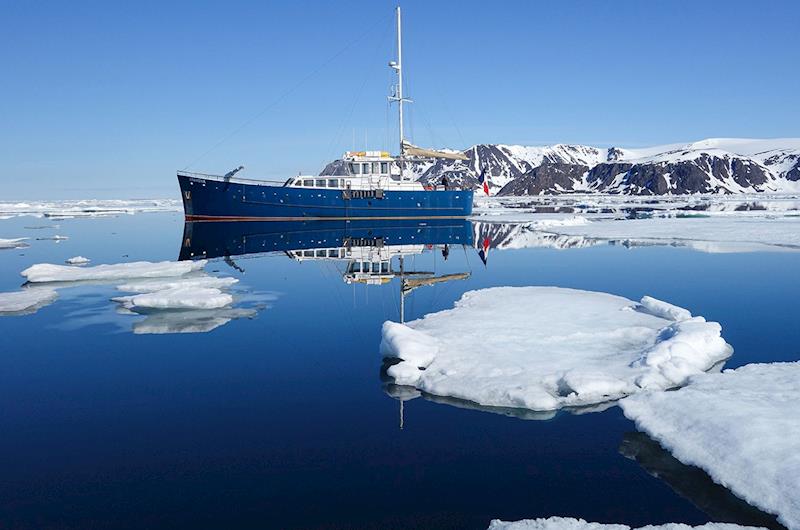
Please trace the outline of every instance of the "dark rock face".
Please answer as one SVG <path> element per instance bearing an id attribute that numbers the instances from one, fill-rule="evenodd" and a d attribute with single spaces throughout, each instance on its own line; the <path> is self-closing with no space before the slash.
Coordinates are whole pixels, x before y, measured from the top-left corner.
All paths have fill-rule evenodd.
<path id="1" fill-rule="evenodd" d="M 709 193 L 733 193 L 735 186 L 725 185 L 725 181 L 732 181 L 743 187 L 753 187 L 757 190 L 768 181 L 768 175 L 763 168 L 749 160 L 737 158 L 719 157 L 703 153 L 694 159 L 669 162 L 633 164 L 629 163 L 607 163 L 599 164 L 590 170 L 587 179 L 591 188 L 596 191 L 642 195 Z"/>
<path id="2" fill-rule="evenodd" d="M 786 153 L 780 153 L 767 158 L 764 161 L 764 166 L 771 167 L 778 165 L 788 165 L 789 169 L 785 172 L 784 176 L 787 180 L 794 181 L 800 180 L 800 152 L 790 152 Z"/>
<path id="3" fill-rule="evenodd" d="M 503 187 L 496 195 L 502 196 L 507 195 L 529 195 L 550 194 L 573 190 L 575 182 L 580 182 L 584 174 L 588 172 L 590 168 L 582 165 L 546 162 L 520 176 Z"/>
<path id="4" fill-rule="evenodd" d="M 474 189 L 480 187 L 479 178 L 480 171 L 484 171 L 491 188 L 495 187 L 492 183 L 493 178 L 516 178 L 532 168 L 527 161 L 515 159 L 503 146 L 478 144 L 464 152 L 468 159 L 464 161 L 454 161 L 442 159 L 436 160 L 421 176 L 419 180 L 426 184 L 438 184 L 441 180 L 442 176 L 446 175 L 449 182 L 456 186 Z"/>

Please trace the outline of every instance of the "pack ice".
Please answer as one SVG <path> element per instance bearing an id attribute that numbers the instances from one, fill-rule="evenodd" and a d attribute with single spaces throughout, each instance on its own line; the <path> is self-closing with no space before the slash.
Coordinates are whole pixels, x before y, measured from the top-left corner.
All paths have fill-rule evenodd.
<path id="1" fill-rule="evenodd" d="M 561 517 L 551 517 L 549 518 L 531 519 L 512 522 L 497 520 L 491 521 L 488 530 L 633 530 L 630 526 L 619 524 L 606 524 L 590 522 L 580 519 Z M 678 523 L 670 523 L 659 525 L 648 525 L 635 530 L 754 530 L 758 527 L 740 526 L 735 524 L 710 522 L 699 526 L 694 526 Z"/>
<path id="2" fill-rule="evenodd" d="M 498 287 L 465 293 L 452 309 L 434 313 L 404 325 L 385 321 L 382 332 L 381 352 L 384 357 L 400 359 L 386 370 L 397 384 L 413 386 L 427 393 L 471 401 L 484 406 L 524 408 L 534 410 L 554 410 L 562 407 L 585 406 L 617 399 L 645 389 L 661 390 L 683 385 L 689 376 L 711 369 L 730 356 L 732 349 L 722 338 L 720 324 L 692 316 L 689 311 L 646 296 L 639 303 L 611 294 L 553 287 Z"/>
<path id="3" fill-rule="evenodd" d="M 53 302 L 57 299 L 58 295 L 55 290 L 47 288 L 27 288 L 19 291 L 11 292 L 4 292 L 0 293 L 0 315 L 18 315 L 31 313 Z"/>
<path id="4" fill-rule="evenodd" d="M 686 387 L 676 392 L 639 394 L 620 401 L 625 415 L 683 463 L 703 468 L 712 479 L 752 505 L 777 516 L 780 522 L 790 528 L 800 528 L 800 376 L 800 362 L 787 363 L 754 364 L 716 374 L 703 374 L 692 377 Z"/>

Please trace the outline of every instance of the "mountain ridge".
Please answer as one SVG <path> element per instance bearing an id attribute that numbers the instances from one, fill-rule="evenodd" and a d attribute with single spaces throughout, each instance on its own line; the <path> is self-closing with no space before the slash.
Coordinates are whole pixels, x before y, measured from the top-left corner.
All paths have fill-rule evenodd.
<path id="1" fill-rule="evenodd" d="M 499 144 L 477 144 L 463 151 L 468 160 L 409 161 L 406 169 L 425 185 L 438 185 L 445 176 L 451 185 L 480 189 L 479 176 L 484 169 L 491 195 L 519 196 L 568 193 L 603 193 L 635 195 L 727 194 L 763 192 L 800 192 L 800 138 L 756 139 L 730 138 L 710 138 L 695 142 L 672 144 L 642 148 L 602 147 L 578 144 L 557 144 L 541 146 L 530 146 Z"/>

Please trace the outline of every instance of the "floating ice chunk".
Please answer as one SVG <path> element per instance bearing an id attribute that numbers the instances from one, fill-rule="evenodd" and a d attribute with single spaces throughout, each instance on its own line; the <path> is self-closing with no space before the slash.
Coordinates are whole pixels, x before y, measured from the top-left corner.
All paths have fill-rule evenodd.
<path id="1" fill-rule="evenodd" d="M 75 256 L 64 261 L 68 264 L 73 265 L 83 265 L 89 263 L 91 260 L 88 258 L 81 256 Z"/>
<path id="2" fill-rule="evenodd" d="M 498 520 L 491 521 L 488 530 L 633 530 L 630 526 L 619 524 L 607 524 L 588 522 L 582 519 L 558 517 L 523 520 L 510 522 Z M 755 530 L 759 527 L 744 526 L 728 523 L 721 523 L 711 522 L 697 527 L 679 523 L 669 523 L 661 525 L 648 525 L 635 530 Z"/>
<path id="3" fill-rule="evenodd" d="M 666 389 L 682 385 L 688 376 L 708 370 L 730 356 L 732 349 L 721 337 L 720 325 L 697 317 L 677 322 L 666 315 L 685 317 L 689 312 L 653 299 L 638 304 L 622 297 L 601 293 L 551 287 L 501 287 L 468 292 L 456 304 L 454 309 L 438 312 L 404 325 L 391 322 L 384 323 L 381 353 L 386 357 L 395 357 L 403 361 L 386 368 L 397 384 L 413 386 L 428 393 L 472 401 L 483 406 L 524 408 L 534 410 L 548 410 L 589 405 L 617 399 L 644 389 Z"/>
<path id="4" fill-rule="evenodd" d="M 605 221 L 594 221 L 584 225 L 554 226 L 544 229 L 550 232 L 567 236 L 580 236 L 603 240 L 628 242 L 632 245 L 647 244 L 675 244 L 712 252 L 722 252 L 778 250 L 800 250 L 800 217 L 787 217 L 773 218 L 727 217 L 689 218 L 663 218 Z"/>
<path id="5" fill-rule="evenodd" d="M 37 264 L 30 267 L 20 273 L 31 283 L 43 282 L 96 281 L 119 280 L 134 278 L 152 278 L 181 276 L 190 272 L 202 269 L 206 265 L 206 260 L 174 262 L 167 261 L 154 263 L 150 262 L 136 262 L 93 266 L 80 268 L 63 265 L 45 264 Z"/>
<path id="6" fill-rule="evenodd" d="M 24 241 L 29 238 L 4 239 L 0 238 L 0 249 L 4 249 L 23 248 L 30 246 Z"/>
<path id="7" fill-rule="evenodd" d="M 0 202 L 0 215 L 15 216 L 29 215 L 38 217 L 65 218 L 93 217 L 150 212 L 178 211 L 182 210 L 180 201 L 172 199 L 100 200 L 89 199 L 85 200 L 39 201 L 26 203 L 22 202 Z"/>
<path id="8" fill-rule="evenodd" d="M 644 296 L 640 302 L 644 309 L 656 316 L 675 321 L 683 321 L 692 318 L 691 313 L 685 309 L 656 299 L 649 296 Z"/>
<path id="9" fill-rule="evenodd" d="M 52 289 L 42 288 L 29 288 L 14 292 L 6 292 L 0 293 L 0 315 L 17 314 L 25 314 L 37 311 L 40 308 L 53 302 L 57 299 L 58 295 L 56 291 Z"/>
<path id="10" fill-rule="evenodd" d="M 714 481 L 725 486 L 738 496 L 758 508 L 777 515 L 780 522 L 790 528 L 800 528 L 800 406 L 800 362 L 788 363 L 754 364 L 716 374 L 703 374 L 692 377 L 686 387 L 676 392 L 658 393 L 645 393 L 625 399 L 620 403 L 625 415 L 668 450 L 681 462 L 699 467 L 706 471 Z"/>
<path id="11" fill-rule="evenodd" d="M 233 296 L 228 293 L 224 293 L 220 289 L 203 287 L 174 287 L 153 292 L 129 296 L 113 298 L 114 301 L 122 303 L 125 308 L 132 309 L 212 309 L 225 307 L 233 303 Z"/>
<path id="12" fill-rule="evenodd" d="M 231 277 L 219 277 L 204 275 L 188 277 L 129 281 L 118 286 L 118 290 L 129 292 L 148 293 L 169 289 L 180 288 L 214 288 L 218 289 L 228 287 L 238 282 L 238 279 Z"/>
<path id="13" fill-rule="evenodd" d="M 38 241 L 51 240 L 57 242 L 63 241 L 69 239 L 69 237 L 68 236 L 58 235 L 54 235 L 52 236 L 39 237 L 35 239 Z"/>

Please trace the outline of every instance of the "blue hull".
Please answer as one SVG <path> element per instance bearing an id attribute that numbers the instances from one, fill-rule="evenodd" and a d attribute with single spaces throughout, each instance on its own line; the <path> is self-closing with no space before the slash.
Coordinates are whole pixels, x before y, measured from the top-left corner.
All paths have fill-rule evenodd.
<path id="1" fill-rule="evenodd" d="M 179 260 L 202 259 L 230 256 L 322 248 L 342 247 L 349 241 L 365 241 L 387 246 L 412 244 L 433 245 L 473 245 L 473 231 L 469 220 L 428 219 L 430 220 L 404 221 L 356 220 L 350 221 L 294 221 L 272 222 L 249 221 L 239 222 L 185 222 Z"/>
<path id="2" fill-rule="evenodd" d="M 461 190 L 449 191 L 384 191 L 380 193 L 366 192 L 369 196 L 360 198 L 357 190 L 302 188 L 243 183 L 234 181 L 227 183 L 218 180 L 206 179 L 178 174 L 186 220 L 260 220 L 265 221 L 371 219 L 390 219 L 397 220 L 438 218 L 443 219 L 463 219 L 471 214 L 472 208 L 473 192 Z"/>

